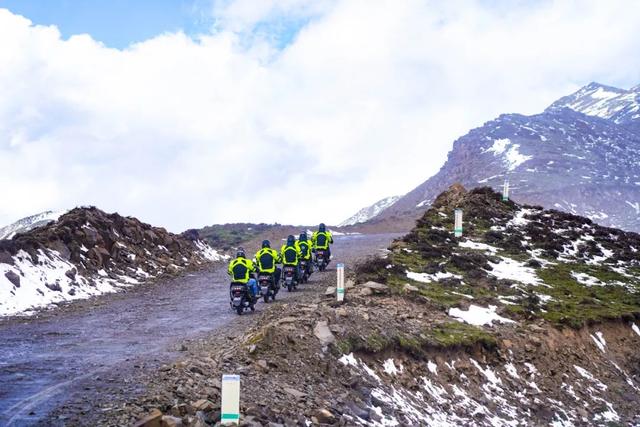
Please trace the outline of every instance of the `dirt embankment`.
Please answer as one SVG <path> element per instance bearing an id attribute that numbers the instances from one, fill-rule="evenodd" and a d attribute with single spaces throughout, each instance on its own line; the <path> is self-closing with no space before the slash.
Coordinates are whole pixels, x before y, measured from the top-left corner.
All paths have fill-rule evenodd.
<path id="1" fill-rule="evenodd" d="M 542 322 L 528 324 L 504 325 L 481 330 L 453 321 L 426 301 L 392 293 L 383 285 L 369 283 L 355 286 L 350 281 L 345 304 L 337 304 L 333 295 L 325 295 L 325 285 L 333 284 L 331 278 L 325 277 L 298 300 L 279 305 L 261 315 L 247 333 L 227 334 L 189 347 L 189 355 L 179 362 L 162 367 L 150 380 L 149 394 L 137 401 L 125 403 L 122 409 L 106 414 L 111 421 L 125 424 L 157 408 L 169 419 L 177 418 L 184 425 L 215 425 L 219 416 L 220 378 L 223 373 L 239 373 L 242 377 L 242 425 L 257 426 L 273 423 L 287 425 L 381 425 L 394 420 L 402 425 L 423 425 L 434 422 L 467 423 L 480 425 L 501 424 L 518 421 L 546 424 L 556 421 L 590 424 L 609 421 L 625 423 L 636 422 L 640 403 L 640 356 L 634 351 L 640 344 L 640 336 L 629 321 L 611 322 L 578 329 L 548 327 Z"/>

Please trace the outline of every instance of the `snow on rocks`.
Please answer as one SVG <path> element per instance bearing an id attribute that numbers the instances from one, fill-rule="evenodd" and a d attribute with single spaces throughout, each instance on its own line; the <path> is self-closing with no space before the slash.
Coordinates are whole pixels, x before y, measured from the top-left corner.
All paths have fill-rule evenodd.
<path id="1" fill-rule="evenodd" d="M 496 306 L 490 305 L 486 308 L 471 304 L 466 312 L 458 308 L 453 308 L 449 309 L 448 314 L 450 316 L 456 318 L 456 320 L 477 326 L 486 325 L 490 325 L 494 322 L 503 323 L 516 323 L 512 320 L 501 316 L 496 313 Z"/>
<path id="2" fill-rule="evenodd" d="M 387 374 L 392 375 L 397 375 L 397 374 L 402 372 L 402 366 L 398 369 L 395 364 L 393 359 L 389 358 L 384 362 L 383 367 L 384 370 Z"/>
<path id="3" fill-rule="evenodd" d="M 602 333 L 603 332 L 596 332 L 595 336 L 592 334 L 590 335 L 592 339 L 597 346 L 603 353 L 607 351 L 605 350 L 606 346 L 606 342 Z"/>
<path id="4" fill-rule="evenodd" d="M 204 258 L 210 261 L 220 261 L 229 259 L 228 255 L 221 254 L 206 243 L 200 240 L 194 241 L 194 243 Z"/>
<path id="5" fill-rule="evenodd" d="M 31 314 L 34 309 L 47 307 L 53 304 L 85 298 L 106 293 L 114 292 L 122 288 L 138 282 L 137 277 L 123 277 L 119 279 L 111 279 L 107 275 L 96 278 L 87 278 L 78 274 L 75 266 L 61 257 L 59 253 L 49 250 L 38 250 L 36 263 L 32 262 L 30 255 L 23 251 L 19 251 L 13 258 L 13 265 L 0 263 L 0 316 L 14 315 L 22 313 Z M 12 283 L 8 277 L 19 277 L 19 286 Z"/>
<path id="6" fill-rule="evenodd" d="M 542 283 L 536 274 L 534 269 L 526 266 L 524 263 L 505 257 L 501 257 L 501 262 L 497 263 L 489 262 L 489 265 L 493 268 L 487 273 L 499 279 L 511 280 L 530 285 L 538 285 Z"/>

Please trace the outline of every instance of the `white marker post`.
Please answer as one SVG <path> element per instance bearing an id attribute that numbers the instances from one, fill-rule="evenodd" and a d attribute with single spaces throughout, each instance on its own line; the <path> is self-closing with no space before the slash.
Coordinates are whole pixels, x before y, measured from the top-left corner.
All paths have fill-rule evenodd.
<path id="1" fill-rule="evenodd" d="M 462 235 L 463 230 L 462 221 L 463 213 L 462 209 L 455 209 L 454 214 L 454 233 L 455 237 L 461 237 Z"/>
<path id="2" fill-rule="evenodd" d="M 337 283 L 336 290 L 337 300 L 338 302 L 342 302 L 344 298 L 345 289 L 344 286 L 344 265 L 343 263 L 339 263 L 338 265 L 337 263 Z"/>
<path id="3" fill-rule="evenodd" d="M 221 424 L 225 425 L 239 424 L 240 415 L 239 411 L 240 395 L 240 375 L 223 375 L 222 380 Z"/>
<path id="4" fill-rule="evenodd" d="M 508 201 L 509 199 L 509 179 L 507 178 L 505 178 L 502 195 L 502 201 Z"/>

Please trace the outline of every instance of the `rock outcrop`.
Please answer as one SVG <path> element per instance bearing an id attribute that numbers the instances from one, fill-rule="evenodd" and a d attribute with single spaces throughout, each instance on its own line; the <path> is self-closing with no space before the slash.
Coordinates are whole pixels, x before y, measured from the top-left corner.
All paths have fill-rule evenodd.
<path id="1" fill-rule="evenodd" d="M 192 234 L 187 237 L 171 233 L 162 228 L 154 227 L 131 217 L 124 217 L 116 213 L 108 214 L 94 207 L 73 209 L 50 224 L 15 235 L 11 240 L 0 240 L 0 314 L 16 314 L 25 310 L 71 299 L 75 299 L 112 291 L 164 275 L 174 275 L 222 258 L 219 254 Z"/>

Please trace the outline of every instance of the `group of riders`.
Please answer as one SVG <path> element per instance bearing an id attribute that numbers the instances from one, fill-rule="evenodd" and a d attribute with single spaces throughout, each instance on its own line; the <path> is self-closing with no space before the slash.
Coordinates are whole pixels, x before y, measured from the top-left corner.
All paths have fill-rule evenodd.
<path id="1" fill-rule="evenodd" d="M 289 235 L 286 242 L 281 248 L 279 252 L 272 248 L 269 240 L 263 240 L 261 249 L 255 254 L 254 260 L 247 257 L 244 249 L 239 248 L 234 259 L 229 264 L 228 273 L 231 277 L 232 301 L 233 307 L 233 288 L 240 286 L 245 287 L 249 298 L 248 305 L 251 309 L 261 294 L 256 277 L 269 277 L 273 287 L 273 298 L 280 287 L 283 269 L 291 274 L 290 278 L 295 285 L 304 281 L 312 274 L 314 266 L 322 271 L 331 258 L 330 245 L 334 243 L 331 232 L 327 231 L 325 224 L 320 224 L 317 230 L 309 240 L 306 232 L 302 232 L 297 240 L 293 235 Z M 282 264 L 282 269 L 277 265 Z"/>

